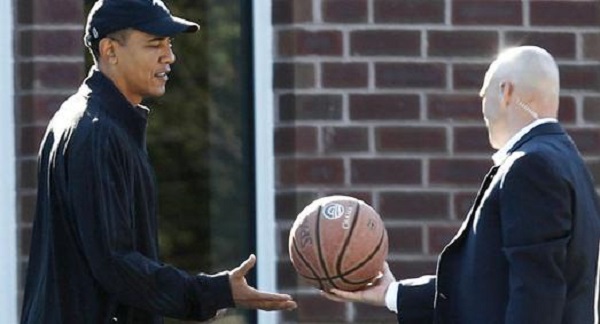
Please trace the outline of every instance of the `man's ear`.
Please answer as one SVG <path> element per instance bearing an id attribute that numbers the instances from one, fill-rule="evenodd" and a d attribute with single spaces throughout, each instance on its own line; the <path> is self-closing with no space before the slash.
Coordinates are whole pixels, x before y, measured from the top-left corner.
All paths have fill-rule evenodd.
<path id="1" fill-rule="evenodd" d="M 99 50 L 100 58 L 104 58 L 107 62 L 112 63 L 117 63 L 117 58 L 115 50 L 115 41 L 109 38 L 104 38 L 100 40 L 99 45 Z"/>
<path id="2" fill-rule="evenodd" d="M 501 101 L 510 101 L 511 98 L 513 94 L 514 89 L 514 85 L 510 82 L 508 81 L 504 81 L 500 83 L 499 90 L 499 96 Z"/>

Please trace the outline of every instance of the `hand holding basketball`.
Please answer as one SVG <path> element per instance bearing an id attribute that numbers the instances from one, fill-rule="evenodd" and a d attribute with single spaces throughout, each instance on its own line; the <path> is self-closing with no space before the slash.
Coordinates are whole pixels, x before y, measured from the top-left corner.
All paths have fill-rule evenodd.
<path id="1" fill-rule="evenodd" d="M 289 248 L 290 258 L 298 274 L 308 283 L 321 290 L 328 291 L 333 288 L 348 291 L 360 290 L 373 281 L 380 273 L 388 253 L 388 238 L 384 224 L 379 215 L 373 208 L 361 200 L 345 196 L 331 196 L 315 200 L 299 214 L 290 232 L 289 241 Z"/>
<path id="2" fill-rule="evenodd" d="M 351 292 L 333 289 L 328 292 L 323 291 L 321 292 L 322 296 L 334 301 L 343 302 L 359 302 L 377 306 L 385 306 L 385 295 L 390 284 L 397 281 L 389 269 L 389 265 L 385 261 L 383 271 L 380 277 L 376 279 L 376 281 L 366 287 L 362 290 Z"/>

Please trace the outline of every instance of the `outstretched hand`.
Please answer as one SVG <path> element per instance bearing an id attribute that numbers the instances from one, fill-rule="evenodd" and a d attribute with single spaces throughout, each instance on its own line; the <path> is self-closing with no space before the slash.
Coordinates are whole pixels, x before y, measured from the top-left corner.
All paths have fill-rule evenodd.
<path id="1" fill-rule="evenodd" d="M 253 268 L 256 263 L 256 256 L 252 253 L 247 260 L 243 262 L 240 266 L 230 271 L 229 272 L 229 280 L 232 291 L 233 299 L 237 307 L 253 309 L 270 310 L 291 310 L 296 309 L 297 305 L 290 295 L 283 294 L 263 292 L 249 286 L 245 278 L 246 274 Z"/>
<path id="2" fill-rule="evenodd" d="M 387 262 L 384 262 L 382 273 L 377 279 L 362 290 L 352 292 L 335 289 L 331 289 L 329 292 L 321 291 L 321 295 L 331 300 L 341 302 L 358 302 L 378 306 L 385 306 L 385 295 L 390 284 L 396 281 L 396 280 L 390 270 Z"/>

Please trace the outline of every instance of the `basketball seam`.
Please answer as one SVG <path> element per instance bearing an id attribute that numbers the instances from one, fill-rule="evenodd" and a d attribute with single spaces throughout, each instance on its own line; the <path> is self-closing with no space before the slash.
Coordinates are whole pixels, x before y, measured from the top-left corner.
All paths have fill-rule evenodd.
<path id="1" fill-rule="evenodd" d="M 370 278 L 360 282 L 356 282 L 350 281 L 344 278 L 345 275 L 348 275 L 364 266 L 380 249 L 383 243 L 383 240 L 385 236 L 385 228 L 382 228 L 382 234 L 380 238 L 379 242 L 375 249 L 361 262 L 356 266 L 355 267 L 350 269 L 347 273 L 341 275 L 341 280 L 347 283 L 362 283 L 369 282 L 373 279 L 371 278 Z"/>
<path id="2" fill-rule="evenodd" d="M 321 235 L 320 231 L 320 227 L 321 213 L 322 206 L 319 206 L 317 213 L 316 231 L 317 249 L 318 258 L 325 276 L 326 277 L 322 280 L 327 280 L 334 288 L 338 288 L 338 287 L 329 276 L 329 273 L 327 268 L 326 261 L 324 260 L 320 242 L 321 240 L 320 235 Z"/>
<path id="3" fill-rule="evenodd" d="M 322 279 L 319 278 L 315 270 L 311 267 L 310 263 L 306 260 L 300 251 L 298 247 L 295 239 L 293 239 L 293 246 L 297 254 L 308 269 L 312 272 L 315 277 L 313 278 L 308 277 L 299 273 L 298 274 L 302 277 L 306 279 L 317 280 L 322 291 L 323 287 L 324 288 L 321 282 Z"/>
<path id="4" fill-rule="evenodd" d="M 338 274 L 342 273 L 342 269 L 341 268 L 344 255 L 348 246 L 357 223 L 357 221 L 360 215 L 359 213 L 360 209 L 360 205 L 357 201 L 355 211 L 351 226 L 340 251 L 339 255 L 337 256 L 336 263 L 336 269 Z M 341 276 L 343 281 L 343 276 L 341 275 L 339 275 Z"/>
<path id="5" fill-rule="evenodd" d="M 369 281 L 373 278 L 360 282 L 353 282 L 346 279 L 344 277 L 354 272 L 362 267 L 374 254 L 378 252 L 382 245 L 385 235 L 385 228 L 382 228 L 382 233 L 378 244 L 371 254 L 364 260 L 357 265 L 346 272 L 333 277 L 326 277 L 332 279 L 340 279 L 345 282 L 351 284 L 362 284 Z M 314 280 L 324 280 L 327 278 L 315 277 L 311 277 L 300 274 L 303 278 Z"/>

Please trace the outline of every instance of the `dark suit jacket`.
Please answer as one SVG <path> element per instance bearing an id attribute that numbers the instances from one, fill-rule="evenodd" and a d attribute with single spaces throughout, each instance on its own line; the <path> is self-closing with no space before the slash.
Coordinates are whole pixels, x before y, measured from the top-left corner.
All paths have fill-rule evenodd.
<path id="1" fill-rule="evenodd" d="M 467 217 L 458 233 L 440 255 L 436 276 L 401 281 L 398 294 L 398 317 L 401 324 L 423 323 L 506 324 L 585 324 L 594 322 L 595 303 L 594 298 L 600 234 L 600 210 L 593 180 L 573 142 L 558 123 L 546 123 L 535 127 L 513 146 L 503 163 L 492 168 L 486 177 Z"/>

